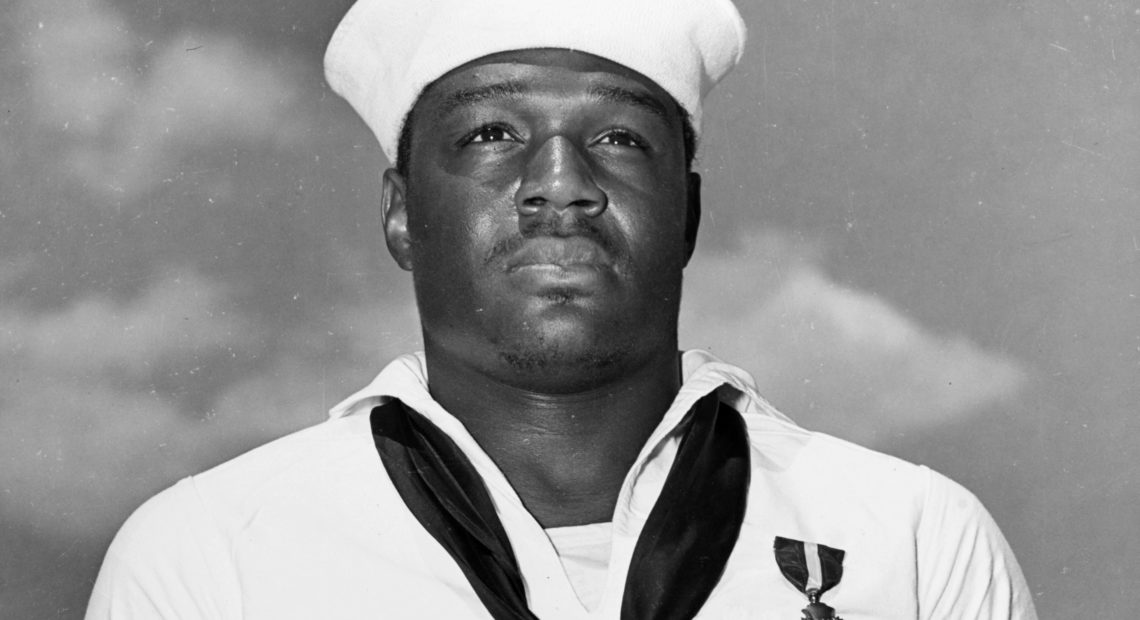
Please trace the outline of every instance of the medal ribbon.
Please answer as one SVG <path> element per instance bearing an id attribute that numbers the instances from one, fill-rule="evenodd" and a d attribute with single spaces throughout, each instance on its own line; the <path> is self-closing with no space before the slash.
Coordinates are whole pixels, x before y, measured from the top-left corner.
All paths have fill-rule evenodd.
<path id="1" fill-rule="evenodd" d="M 635 546 L 622 601 L 621 620 L 688 620 L 698 612 L 719 580 L 739 534 L 747 501 L 750 474 L 748 434 L 740 413 L 719 401 L 714 391 L 696 403 L 683 424 L 687 427 L 667 479 Z M 528 607 L 522 576 L 508 538 L 481 477 L 457 445 L 428 420 L 396 399 L 372 410 L 370 418 L 375 445 L 396 490 L 418 521 L 455 560 L 483 604 L 496 620 L 538 620 Z"/>
<path id="2" fill-rule="evenodd" d="M 813 594 L 817 598 L 839 583 L 843 574 L 843 565 L 844 551 L 821 544 L 801 541 L 776 536 L 774 543 L 774 551 L 777 563 L 784 577 L 799 590 L 809 596 Z"/>
<path id="3" fill-rule="evenodd" d="M 839 583 L 843 574 L 843 561 L 845 554 L 843 550 L 816 543 L 800 541 L 776 536 L 774 543 L 774 553 L 780 571 L 791 584 L 806 595 L 810 605 L 803 610 L 803 618 L 825 620 L 841 620 L 834 615 L 834 610 L 820 601 L 821 596 Z"/>

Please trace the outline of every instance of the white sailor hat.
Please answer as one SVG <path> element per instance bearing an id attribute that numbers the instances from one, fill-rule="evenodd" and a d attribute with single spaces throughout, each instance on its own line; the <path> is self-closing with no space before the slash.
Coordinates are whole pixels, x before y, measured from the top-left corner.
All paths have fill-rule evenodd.
<path id="1" fill-rule="evenodd" d="M 325 56 L 325 73 L 330 86 L 350 103 L 375 134 L 386 156 L 394 163 L 402 122 L 425 87 L 457 66 L 497 52 L 539 48 L 563 48 L 586 52 L 628 67 L 656 82 L 688 112 L 694 127 L 699 133 L 702 97 L 740 60 L 746 36 L 744 23 L 731 0 L 358 0 L 335 30 Z"/>

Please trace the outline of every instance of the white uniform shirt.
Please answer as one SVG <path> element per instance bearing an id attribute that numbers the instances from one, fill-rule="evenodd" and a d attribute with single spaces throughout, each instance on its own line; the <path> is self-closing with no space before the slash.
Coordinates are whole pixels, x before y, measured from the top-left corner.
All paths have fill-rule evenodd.
<path id="1" fill-rule="evenodd" d="M 776 535 L 845 549 L 843 580 L 822 598 L 846 620 L 1036 618 L 1020 568 L 995 524 L 972 494 L 936 472 L 795 425 L 759 397 L 748 374 L 697 350 L 683 354 L 684 386 L 627 475 L 614 512 L 608 569 L 594 610 L 582 605 L 548 535 L 526 510 L 502 473 L 459 423 L 429 396 L 422 353 L 394 360 L 370 385 L 331 410 L 331 420 L 275 441 L 165 490 L 140 507 L 122 528 L 110 548 L 93 593 L 86 618 L 208 618 L 212 619 L 363 618 L 490 618 L 459 568 L 404 506 L 375 451 L 369 418 L 371 408 L 395 396 L 436 424 L 457 443 L 483 477 L 516 553 L 532 611 L 542 619 L 618 618 L 626 573 L 637 537 L 663 485 L 679 443 L 676 427 L 698 398 L 716 389 L 721 399 L 742 413 L 751 439 L 751 488 L 743 528 L 723 575 L 698 618 L 786 620 L 798 617 L 807 600 L 780 573 L 771 550 Z"/>

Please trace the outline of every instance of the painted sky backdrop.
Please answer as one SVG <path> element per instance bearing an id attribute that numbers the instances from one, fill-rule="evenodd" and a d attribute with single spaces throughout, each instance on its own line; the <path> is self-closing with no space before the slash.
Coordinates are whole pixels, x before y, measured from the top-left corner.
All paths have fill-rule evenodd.
<path id="1" fill-rule="evenodd" d="M 705 213 L 697 256 L 687 273 L 681 340 L 749 368 L 772 401 L 800 423 L 933 467 L 966 484 L 989 506 L 1022 562 L 1043 618 L 1130 617 L 1140 602 L 1140 364 L 1140 4 L 1107 0 L 1029 1 L 739 0 L 751 33 L 745 60 L 712 97 L 697 165 L 705 177 Z M 382 155 L 364 125 L 323 83 L 319 58 L 348 0 L 9 0 L 0 7 L 0 618 L 79 618 L 109 538 L 129 512 L 158 489 L 274 437 L 321 420 L 329 407 L 371 378 L 389 358 L 419 345 L 409 277 L 392 264 L 384 247 L 377 206 Z"/>

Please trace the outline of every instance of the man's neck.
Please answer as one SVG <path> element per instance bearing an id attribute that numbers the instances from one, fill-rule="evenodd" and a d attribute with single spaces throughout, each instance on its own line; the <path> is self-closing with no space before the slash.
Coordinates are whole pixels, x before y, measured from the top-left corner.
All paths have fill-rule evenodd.
<path id="1" fill-rule="evenodd" d="M 484 450 L 501 469 L 526 506 L 544 528 L 610 521 L 625 476 L 675 397 L 681 382 L 678 356 L 675 349 L 614 380 L 586 389 L 564 394 L 542 393 L 497 381 L 477 370 L 428 351 L 427 362 L 431 394 L 444 408 L 461 421 Z"/>

